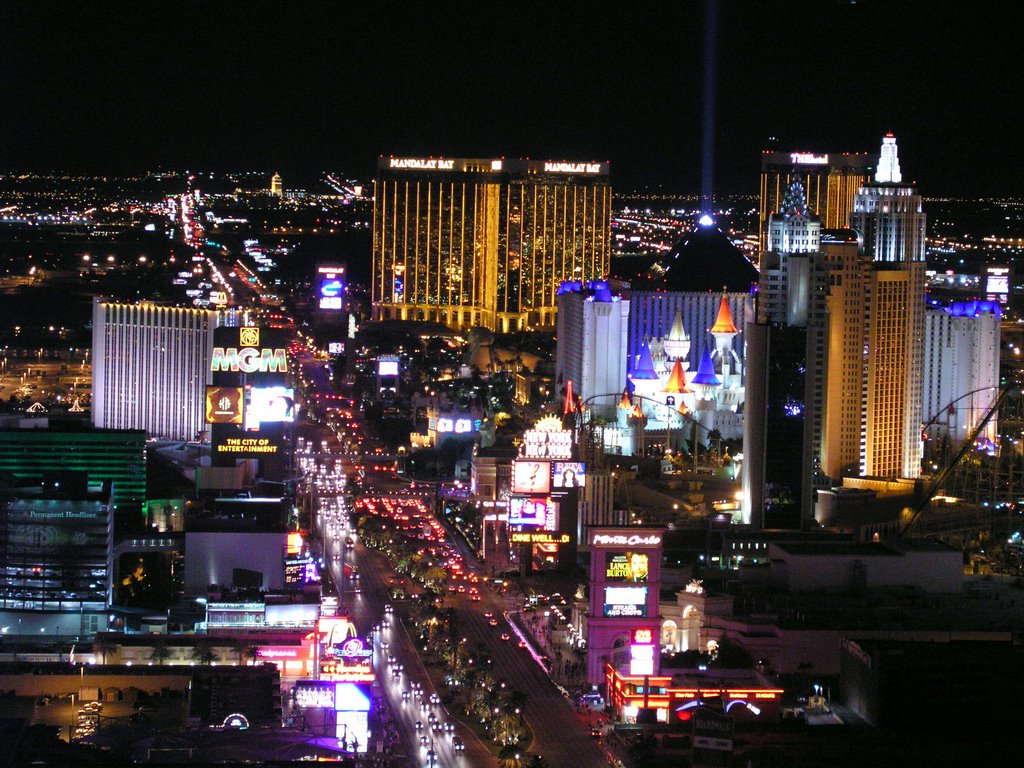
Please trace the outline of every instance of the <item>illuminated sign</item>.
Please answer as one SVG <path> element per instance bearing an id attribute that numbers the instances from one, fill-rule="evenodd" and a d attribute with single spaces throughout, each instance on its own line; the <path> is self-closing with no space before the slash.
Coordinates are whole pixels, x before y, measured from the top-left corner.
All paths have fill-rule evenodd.
<path id="1" fill-rule="evenodd" d="M 633 630 L 632 637 L 632 643 L 639 645 L 652 645 L 654 641 L 654 637 L 653 630 L 649 628 L 638 628 Z"/>
<path id="2" fill-rule="evenodd" d="M 338 664 L 330 664 L 325 666 L 325 671 L 321 673 L 321 678 L 338 682 L 373 682 L 375 678 L 373 670 L 371 666 L 367 664 L 346 665 Z"/>
<path id="3" fill-rule="evenodd" d="M 647 617 L 647 587 L 604 587 L 604 595 L 603 616 L 608 617 Z"/>
<path id="4" fill-rule="evenodd" d="M 630 650 L 630 675 L 637 676 L 654 675 L 654 667 L 655 647 L 652 645 L 644 645 L 631 645 Z"/>
<path id="5" fill-rule="evenodd" d="M 689 594 L 702 595 L 704 594 L 704 589 L 702 580 L 692 579 L 685 585 L 684 591 Z"/>
<path id="6" fill-rule="evenodd" d="M 792 164 L 800 164 L 823 165 L 828 164 L 828 154 L 818 155 L 811 153 L 799 152 L 789 154 Z"/>
<path id="7" fill-rule="evenodd" d="M 553 487 L 558 488 L 563 488 L 584 487 L 586 476 L 586 465 L 582 462 L 553 462 L 552 473 Z"/>
<path id="8" fill-rule="evenodd" d="M 399 376 L 399 362 L 397 358 L 385 358 L 383 357 L 378 359 L 377 375 L 381 377 L 386 376 Z"/>
<path id="9" fill-rule="evenodd" d="M 512 493 L 528 493 L 546 494 L 550 491 L 551 471 L 551 466 L 550 462 L 534 461 L 513 461 L 513 472 Z"/>
<path id="10" fill-rule="evenodd" d="M 335 686 L 334 707 L 336 711 L 345 711 L 368 712 L 371 708 L 371 699 L 364 687 L 356 683 L 348 682 L 337 682 Z"/>
<path id="11" fill-rule="evenodd" d="M 258 649 L 256 654 L 258 658 L 273 659 L 299 659 L 301 649 L 290 647 L 265 647 Z"/>
<path id="12" fill-rule="evenodd" d="M 301 680 L 296 683 L 295 690 L 295 702 L 298 707 L 313 708 L 326 708 L 333 709 L 335 705 L 335 684 L 331 682 L 311 680 Z"/>
<path id="13" fill-rule="evenodd" d="M 243 730 L 248 729 L 249 723 L 246 717 L 239 713 L 234 713 L 227 716 L 222 723 L 222 727 L 226 729 L 232 729 Z"/>
<path id="14" fill-rule="evenodd" d="M 323 282 L 320 287 L 320 292 L 321 296 L 331 298 L 340 296 L 340 295 L 343 290 L 343 283 L 337 279 L 328 279 Z"/>
<path id="15" fill-rule="evenodd" d="M 434 428 L 436 432 L 447 433 L 465 434 L 477 431 L 482 421 L 478 419 L 462 418 L 438 417 L 435 422 Z"/>
<path id="16" fill-rule="evenodd" d="M 321 580 L 319 570 L 315 561 L 309 557 L 296 560 L 290 560 L 285 562 L 285 586 L 295 586 L 313 583 L 319 583 Z"/>
<path id="17" fill-rule="evenodd" d="M 366 753 L 370 744 L 370 733 L 368 721 L 369 712 L 361 711 L 343 711 L 336 711 L 336 725 L 334 735 L 343 750 L 359 753 Z"/>
<path id="18" fill-rule="evenodd" d="M 231 347 L 214 347 L 211 368 L 212 372 L 225 371 L 240 371 L 245 373 L 266 372 L 288 372 L 286 350 L 282 348 L 259 348 L 259 328 L 242 328 L 240 335 L 241 348 Z"/>
<path id="19" fill-rule="evenodd" d="M 593 174 L 600 173 L 601 167 L 601 163 L 581 163 L 559 162 L 544 162 L 544 172 L 565 173 L 582 173 Z"/>
<path id="20" fill-rule="evenodd" d="M 236 387 L 226 387 L 206 386 L 206 401 L 205 422 L 209 424 L 241 424 L 243 420 L 243 389 Z"/>
<path id="21" fill-rule="evenodd" d="M 281 447 L 267 438 L 225 438 L 222 442 L 215 444 L 214 449 L 215 453 L 234 454 L 277 454 Z"/>
<path id="22" fill-rule="evenodd" d="M 626 552 L 622 553 L 608 553 L 605 563 L 605 581 L 645 582 L 648 580 L 649 564 L 649 555 L 644 552 Z"/>
<path id="23" fill-rule="evenodd" d="M 286 540 L 286 555 L 295 555 L 301 553 L 304 544 L 302 534 L 298 532 L 288 532 Z"/>
<path id="24" fill-rule="evenodd" d="M 634 546 L 655 547 L 660 546 L 662 542 L 662 538 L 660 534 L 600 534 L 596 533 L 591 535 L 591 546 Z"/>
<path id="25" fill-rule="evenodd" d="M 318 622 L 318 630 L 325 643 L 329 646 L 339 645 L 349 638 L 356 637 L 356 629 L 347 616 L 336 616 L 326 617 L 322 615 Z M 322 614 L 324 604 L 325 600 L 322 604 Z"/>
<path id="26" fill-rule="evenodd" d="M 328 354 L 343 354 L 345 351 L 345 346 L 344 342 L 328 342 Z"/>
<path id="27" fill-rule="evenodd" d="M 1007 267 L 987 266 L 985 270 L 986 282 L 986 299 L 990 301 L 997 301 L 1004 304 L 1008 302 L 1010 290 L 1010 269 Z"/>
<path id="28" fill-rule="evenodd" d="M 561 534 L 542 532 L 511 532 L 511 543 L 544 544 L 568 544 L 571 539 L 570 535 L 566 533 Z"/>
<path id="29" fill-rule="evenodd" d="M 508 520 L 509 525 L 544 527 L 547 519 L 549 499 L 545 497 L 536 499 L 519 497 L 511 497 L 510 502 Z"/>
<path id="30" fill-rule="evenodd" d="M 536 429 L 525 432 L 519 453 L 525 458 L 539 458 L 568 459 L 572 457 L 572 432 L 568 430 L 557 429 L 559 430 Z"/>
<path id="31" fill-rule="evenodd" d="M 317 271 L 320 276 L 319 293 L 319 309 L 340 310 L 343 306 L 343 295 L 345 291 L 344 274 L 344 267 L 320 266 Z"/>
<path id="32" fill-rule="evenodd" d="M 430 170 L 452 170 L 454 166 L 454 160 L 436 159 L 406 158 L 389 158 L 389 167 L 399 169 Z"/>
<path id="33" fill-rule="evenodd" d="M 358 638 L 349 638 L 338 647 L 337 651 L 337 655 L 347 658 L 366 658 L 372 656 L 372 648 L 367 647 L 362 639 Z"/>
<path id="34" fill-rule="evenodd" d="M 293 422 L 295 409 L 294 390 L 286 387 L 277 386 L 273 387 L 246 387 L 245 424 L 247 430 L 258 430 L 262 423 Z"/>

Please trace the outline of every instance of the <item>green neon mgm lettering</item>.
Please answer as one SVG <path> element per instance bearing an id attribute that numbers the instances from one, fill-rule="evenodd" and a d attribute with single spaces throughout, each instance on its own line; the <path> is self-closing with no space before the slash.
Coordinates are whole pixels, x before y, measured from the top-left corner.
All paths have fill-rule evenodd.
<path id="1" fill-rule="evenodd" d="M 287 359 L 285 349 L 259 349 L 245 346 L 243 349 L 214 347 L 213 352 L 211 370 L 215 372 L 222 371 L 240 371 L 245 373 L 266 372 L 287 372 Z"/>

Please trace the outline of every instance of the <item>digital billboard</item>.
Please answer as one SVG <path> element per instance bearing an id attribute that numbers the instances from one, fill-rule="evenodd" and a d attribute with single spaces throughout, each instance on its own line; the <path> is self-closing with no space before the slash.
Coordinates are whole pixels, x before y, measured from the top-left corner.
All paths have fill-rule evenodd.
<path id="1" fill-rule="evenodd" d="M 654 675 L 655 645 L 654 631 L 650 628 L 638 628 L 633 630 L 631 637 L 630 654 L 630 676 Z"/>
<path id="2" fill-rule="evenodd" d="M 335 691 L 336 683 L 328 681 L 312 680 L 299 680 L 295 687 L 295 702 L 298 707 L 313 708 L 326 708 L 333 709 L 335 705 Z"/>
<path id="3" fill-rule="evenodd" d="M 516 494 L 546 494 L 550 491 L 551 479 L 551 463 L 543 461 L 526 461 L 518 460 L 513 462 L 513 473 L 512 492 Z"/>
<path id="4" fill-rule="evenodd" d="M 654 667 L 655 649 L 653 645 L 634 645 L 630 646 L 630 675 L 635 676 L 654 675 Z"/>
<path id="5" fill-rule="evenodd" d="M 1011 271 L 1009 267 L 997 266 L 988 265 L 985 269 L 985 274 L 986 282 L 985 287 L 986 299 L 990 301 L 996 301 L 1002 304 L 1006 304 L 1009 298 L 1011 277 Z"/>
<path id="6" fill-rule="evenodd" d="M 603 616 L 608 617 L 647 617 L 647 586 L 616 586 L 604 588 Z"/>
<path id="7" fill-rule="evenodd" d="M 548 501 L 547 497 L 539 498 L 513 497 L 510 500 L 508 520 L 508 525 L 541 528 L 546 524 Z"/>
<path id="8" fill-rule="evenodd" d="M 568 544 L 571 540 L 570 534 L 566 533 L 534 532 L 512 532 L 510 539 L 512 544 Z"/>
<path id="9" fill-rule="evenodd" d="M 263 423 L 272 423 L 291 422 L 295 421 L 294 406 L 294 389 L 282 386 L 262 387 L 249 386 L 245 388 L 245 416 L 244 421 L 246 430 L 258 430 Z"/>
<path id="10" fill-rule="evenodd" d="M 300 587 L 306 584 L 314 583 L 318 583 L 322 580 L 316 563 L 311 556 L 299 559 L 285 561 L 285 569 L 284 582 L 286 587 Z"/>
<path id="11" fill-rule="evenodd" d="M 612 582 L 647 582 L 649 570 L 649 555 L 645 552 L 635 551 L 618 553 L 612 552 L 607 553 L 605 563 L 605 580 Z"/>
<path id="12" fill-rule="evenodd" d="M 243 390 L 239 387 L 226 387 L 206 386 L 206 396 L 205 423 L 210 424 L 243 424 Z"/>
<path id="13" fill-rule="evenodd" d="M 552 483 L 554 488 L 559 489 L 566 489 L 576 487 L 584 487 L 586 478 L 586 464 L 582 462 L 573 462 L 555 461 L 552 467 Z"/>
<path id="14" fill-rule="evenodd" d="M 399 376 L 399 363 L 398 359 L 390 359 L 378 358 L 377 373 L 378 377 L 391 376 Z"/>
<path id="15" fill-rule="evenodd" d="M 345 267 L 339 266 L 320 265 L 318 269 L 318 290 L 319 308 L 323 310 L 341 310 L 343 306 L 343 296 L 346 288 L 345 281 Z"/>

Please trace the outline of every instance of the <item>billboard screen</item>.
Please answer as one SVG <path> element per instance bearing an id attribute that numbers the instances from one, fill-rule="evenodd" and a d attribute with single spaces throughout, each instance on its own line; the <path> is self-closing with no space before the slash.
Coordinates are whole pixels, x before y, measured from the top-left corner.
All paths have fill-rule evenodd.
<path id="1" fill-rule="evenodd" d="M 586 478 L 586 464 L 582 462 L 561 462 L 557 461 L 553 463 L 552 472 L 553 487 L 557 489 L 566 489 L 576 487 L 584 487 Z"/>
<path id="2" fill-rule="evenodd" d="M 551 471 L 551 463 L 542 461 L 522 461 L 518 460 L 513 462 L 513 475 L 512 492 L 518 494 L 546 494 L 550 491 Z"/>
<path id="3" fill-rule="evenodd" d="M 295 687 L 295 699 L 297 707 L 316 708 L 335 708 L 335 683 L 329 681 L 309 680 L 299 680 Z"/>
<path id="4" fill-rule="evenodd" d="M 345 266 L 321 265 L 317 268 L 319 308 L 327 310 L 341 310 L 343 306 L 343 296 L 346 288 L 345 283 Z"/>
<path id="5" fill-rule="evenodd" d="M 986 284 L 985 287 L 986 299 L 990 301 L 997 301 L 1003 304 L 1007 303 L 1010 291 L 1010 270 L 1008 267 L 988 266 L 985 269 Z"/>
<path id="6" fill-rule="evenodd" d="M 640 551 L 610 552 L 606 555 L 605 566 L 605 580 L 612 582 L 647 582 L 649 570 L 649 554 Z"/>
<path id="7" fill-rule="evenodd" d="M 642 586 L 604 587 L 604 593 L 603 616 L 608 617 L 647 617 L 647 586 Z"/>
<path id="8" fill-rule="evenodd" d="M 512 497 L 510 500 L 508 520 L 508 525 L 540 528 L 544 526 L 547 519 L 548 507 L 548 501 L 547 497 L 537 498 Z"/>
<path id="9" fill-rule="evenodd" d="M 279 386 L 271 387 L 246 387 L 245 418 L 245 429 L 250 430 L 258 430 L 262 423 L 294 422 L 294 390 L 290 388 Z"/>
<path id="10" fill-rule="evenodd" d="M 205 420 L 206 424 L 243 424 L 243 390 L 239 387 L 228 387 L 206 386 L 206 399 Z"/>
<path id="11" fill-rule="evenodd" d="M 399 361 L 396 359 L 380 359 L 378 361 L 377 374 L 379 377 L 390 376 L 399 376 Z"/>
<path id="12" fill-rule="evenodd" d="M 361 712 L 368 712 L 371 708 L 371 693 L 369 684 L 350 682 L 335 682 L 334 707 L 336 711 Z"/>
<path id="13" fill-rule="evenodd" d="M 301 586 L 312 583 L 319 583 L 321 579 L 320 573 L 316 563 L 311 557 L 301 558 L 302 559 L 288 560 L 285 563 L 285 569 L 284 582 L 287 587 Z"/>

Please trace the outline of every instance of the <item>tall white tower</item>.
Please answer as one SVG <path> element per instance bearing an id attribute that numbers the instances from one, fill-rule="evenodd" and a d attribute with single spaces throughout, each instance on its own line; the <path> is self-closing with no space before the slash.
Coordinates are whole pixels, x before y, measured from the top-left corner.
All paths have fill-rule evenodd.
<path id="1" fill-rule="evenodd" d="M 876 182 L 863 187 L 856 196 L 850 226 L 859 232 L 863 254 L 872 261 L 867 290 L 867 336 L 866 407 L 860 472 L 865 476 L 914 478 L 920 475 L 923 361 L 924 343 L 925 233 L 926 218 L 922 206 L 922 199 L 915 188 L 903 185 L 895 136 L 888 134 L 883 140 Z"/>

